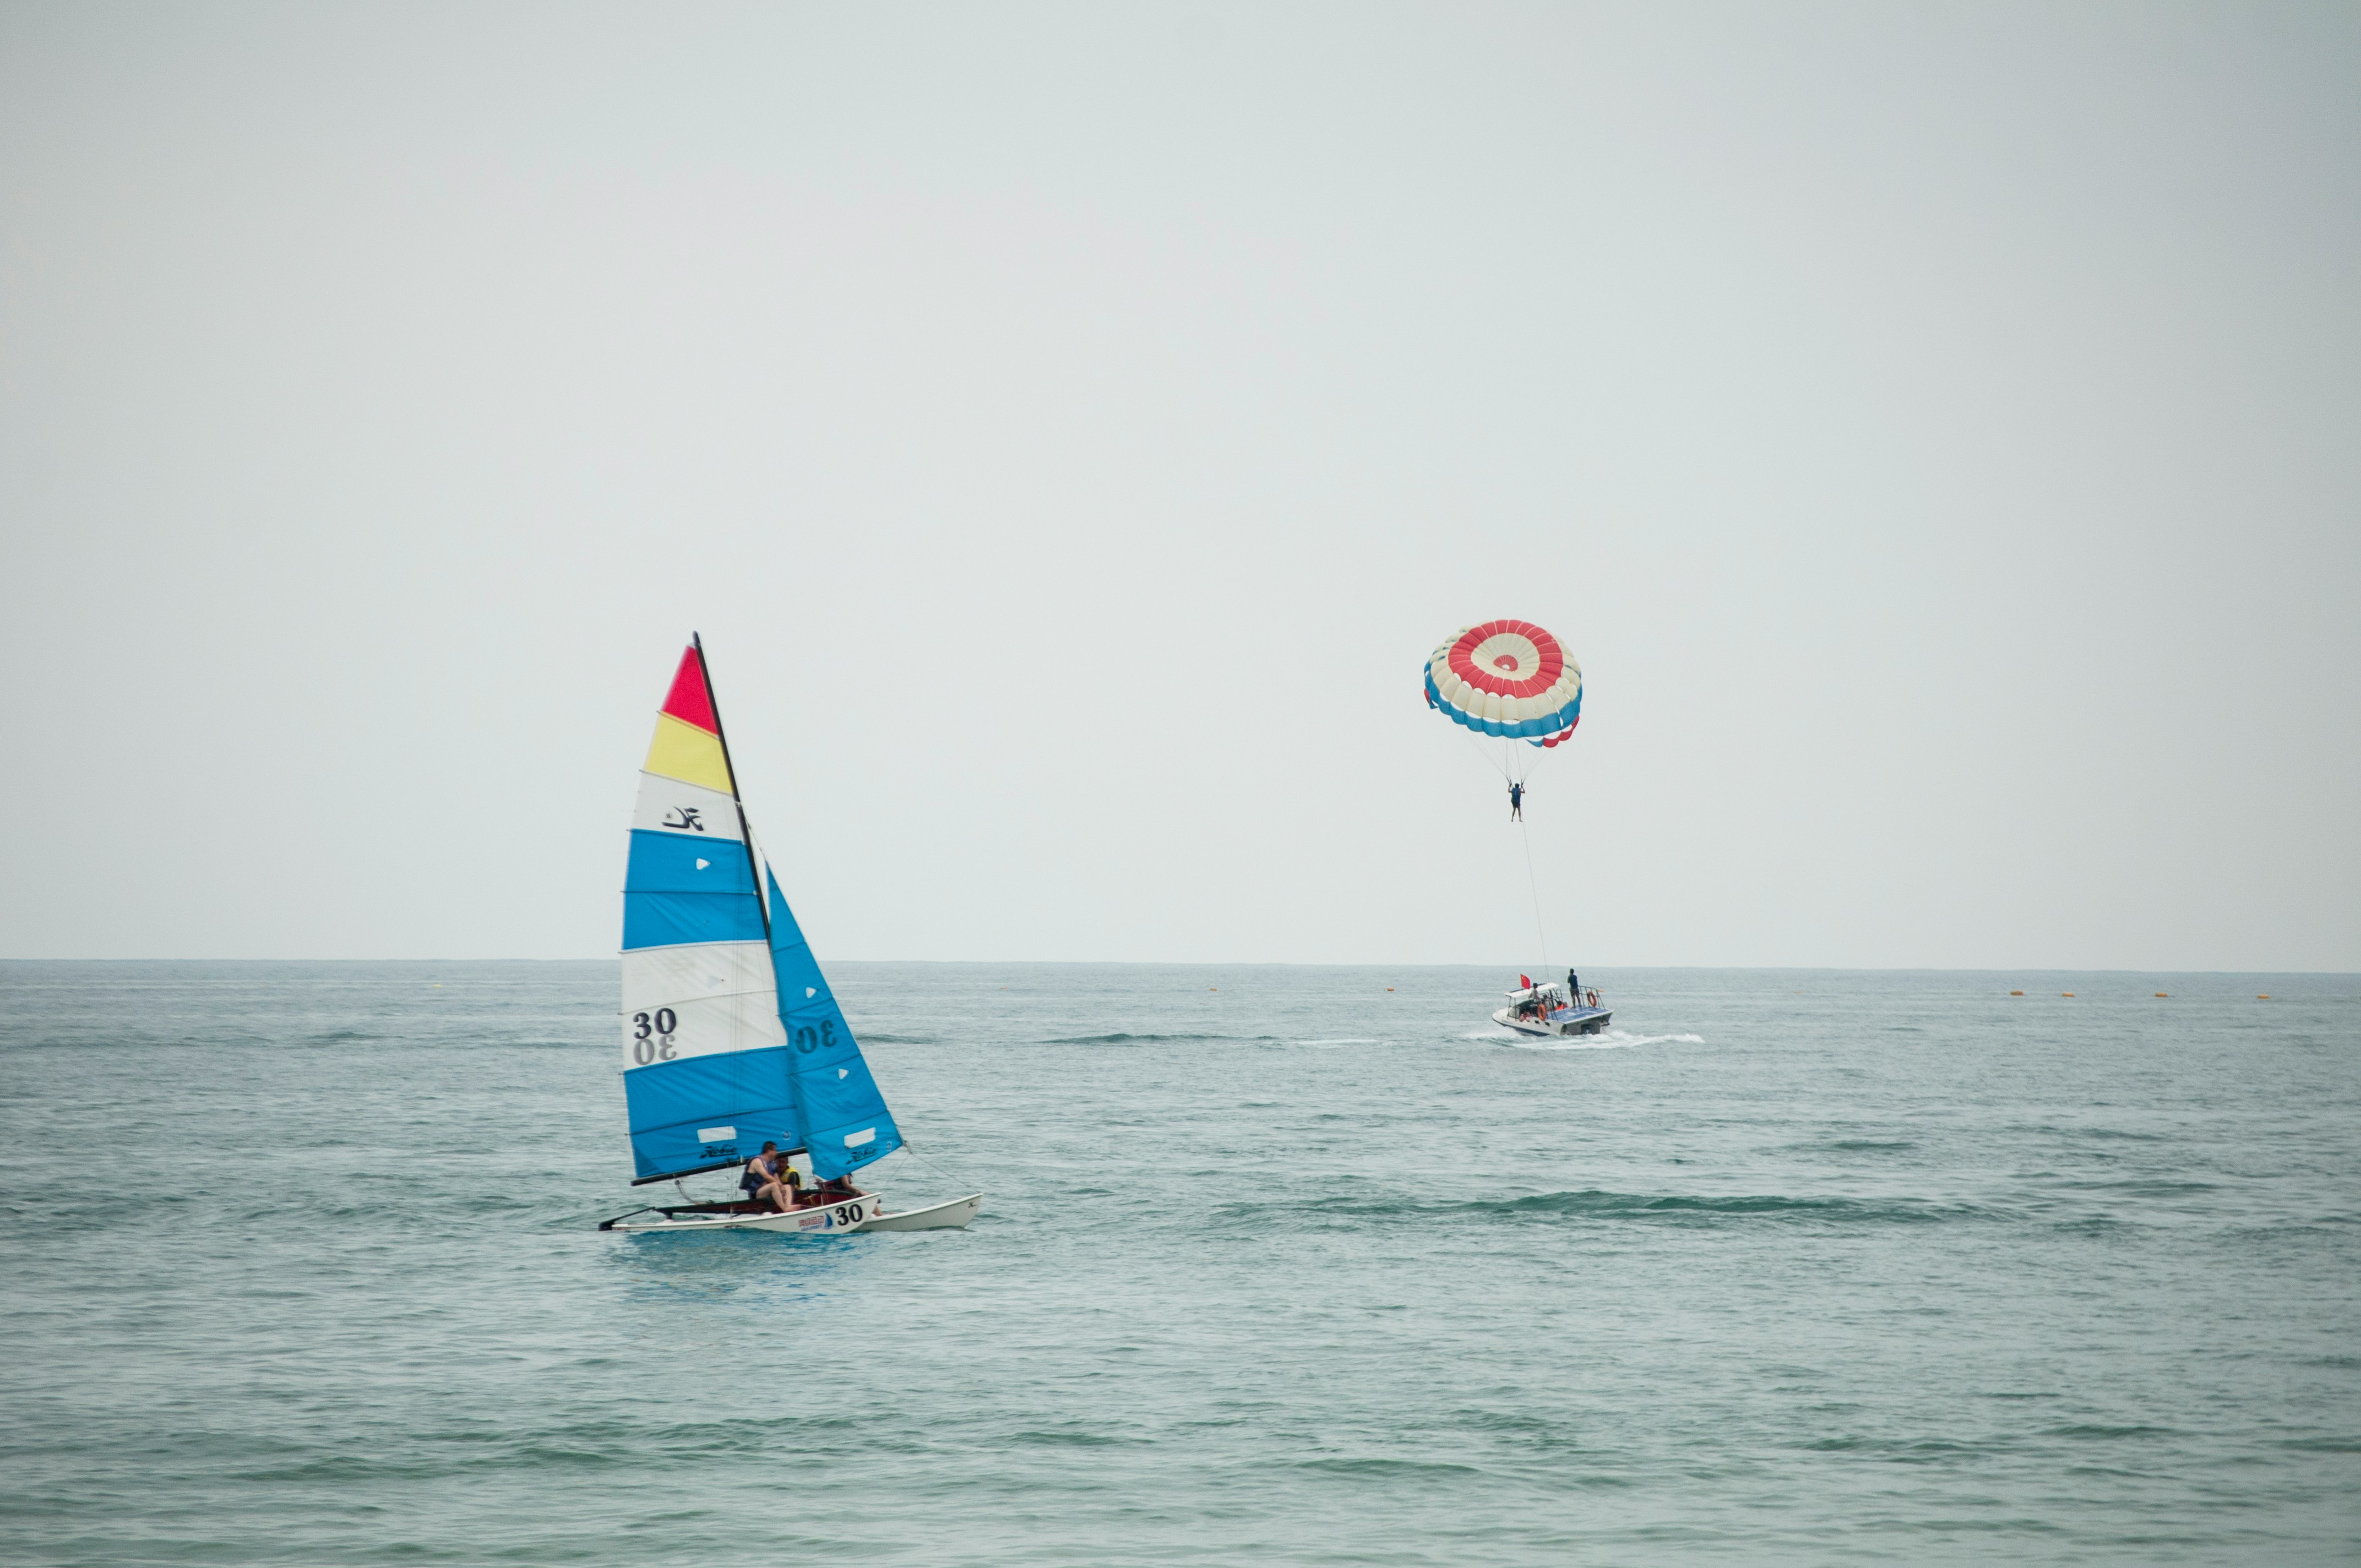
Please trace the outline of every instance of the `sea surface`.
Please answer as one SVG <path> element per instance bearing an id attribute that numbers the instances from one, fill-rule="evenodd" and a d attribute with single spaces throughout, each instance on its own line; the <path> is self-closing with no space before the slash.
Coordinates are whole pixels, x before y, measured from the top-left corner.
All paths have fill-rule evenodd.
<path id="1" fill-rule="evenodd" d="M 2361 1557 L 2361 977 L 1600 970 L 1614 1031 L 1563 1048 L 1530 1048 L 1488 1025 L 1508 975 L 1492 970 L 835 964 L 831 973 L 913 1147 L 866 1182 L 901 1205 L 983 1190 L 972 1230 L 912 1235 L 623 1237 L 593 1227 L 635 1202 L 622 1129 L 612 963 L 9 964 L 0 967 L 0 1552 L 7 1563 L 2348 1563 Z"/>

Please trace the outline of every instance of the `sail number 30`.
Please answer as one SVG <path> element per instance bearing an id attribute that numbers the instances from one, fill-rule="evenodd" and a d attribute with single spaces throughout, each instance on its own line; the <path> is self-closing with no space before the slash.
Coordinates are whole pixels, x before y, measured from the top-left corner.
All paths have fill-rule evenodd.
<path id="1" fill-rule="evenodd" d="M 677 1023 L 674 1009 L 661 1007 L 653 1013 L 642 1012 L 633 1014 L 632 1056 L 639 1065 L 647 1065 L 654 1061 L 675 1059 L 676 1049 L 673 1036 Z"/>

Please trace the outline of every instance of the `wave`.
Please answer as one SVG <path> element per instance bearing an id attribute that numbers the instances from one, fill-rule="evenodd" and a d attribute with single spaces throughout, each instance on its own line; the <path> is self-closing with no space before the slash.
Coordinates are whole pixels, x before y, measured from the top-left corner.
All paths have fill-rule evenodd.
<path id="1" fill-rule="evenodd" d="M 1920 1146 L 1916 1142 L 1908 1140 L 1854 1138 L 1808 1141 L 1784 1146 L 1788 1151 L 1801 1153 L 1882 1154 L 1915 1151 Z"/>
<path id="2" fill-rule="evenodd" d="M 1139 1443 L 1146 1440 L 1137 1437 L 1115 1435 L 1075 1428 L 1037 1429 L 1011 1432 L 1005 1441 L 1058 1447 L 1076 1447 L 1092 1448 Z"/>
<path id="3" fill-rule="evenodd" d="M 1279 1216 L 1314 1225 L 1397 1219 L 1509 1223 L 1591 1219 L 1695 1225 L 1759 1222 L 1832 1225 L 1925 1224 L 1992 1219 L 1995 1212 L 1976 1206 L 1913 1199 L 1868 1200 L 1762 1194 L 1706 1195 L 1636 1193 L 1585 1190 L 1494 1199 L 1444 1200 L 1415 1196 L 1324 1202 L 1236 1203 L 1214 1211 L 1217 1216 L 1268 1226 Z"/>
<path id="4" fill-rule="evenodd" d="M 1477 1466 L 1452 1462 L 1424 1461 L 1378 1457 L 1351 1458 L 1336 1457 L 1298 1461 L 1294 1468 L 1363 1479 L 1388 1479 L 1401 1480 L 1432 1479 L 1453 1480 L 1483 1474 Z"/>
<path id="5" fill-rule="evenodd" d="M 1589 1190 L 1464 1204 L 1468 1212 L 1506 1215 L 1599 1215 L 1648 1218 L 1788 1218 L 1839 1223 L 1928 1223 L 1955 1219 L 1982 1217 L 1982 1210 L 1916 1200 L 1870 1201 L 1841 1198 L 1807 1198 L 1773 1194 L 1707 1196 L 1632 1194 Z"/>
<path id="6" fill-rule="evenodd" d="M 1117 1032 L 1094 1036 L 1049 1038 L 1040 1043 L 1050 1045 L 1116 1045 L 1223 1042 L 1255 1043 L 1280 1043 L 1276 1036 L 1263 1035 L 1245 1036 L 1213 1033 L 1185 1033 L 1172 1034 L 1156 1033 L 1136 1034 Z"/>
<path id="7" fill-rule="evenodd" d="M 2009 1125 L 2004 1130 L 2012 1133 L 2028 1133 L 2114 1141 L 2158 1142 L 2173 1142 L 2173 1135 L 2100 1126 L 2084 1126 L 2019 1123 Z"/>

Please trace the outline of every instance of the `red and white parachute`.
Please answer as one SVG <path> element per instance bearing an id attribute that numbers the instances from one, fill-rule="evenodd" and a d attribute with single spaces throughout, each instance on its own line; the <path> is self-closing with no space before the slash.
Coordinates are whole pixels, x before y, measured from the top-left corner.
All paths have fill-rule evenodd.
<path id="1" fill-rule="evenodd" d="M 1536 747 L 1554 747 L 1570 736 L 1580 718 L 1582 672 L 1552 633 L 1538 625 L 1520 620 L 1497 620 L 1463 629 L 1456 638 L 1435 649 L 1424 669 L 1424 690 L 1429 704 L 1455 722 L 1481 734 L 1525 740 Z"/>

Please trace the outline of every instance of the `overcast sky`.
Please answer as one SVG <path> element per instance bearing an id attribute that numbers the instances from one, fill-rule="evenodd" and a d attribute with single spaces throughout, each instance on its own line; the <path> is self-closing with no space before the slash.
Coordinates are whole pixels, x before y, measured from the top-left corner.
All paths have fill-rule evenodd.
<path id="1" fill-rule="evenodd" d="M 610 953 L 635 774 L 680 645 L 704 632 L 749 804 L 822 958 L 1539 962 L 1523 852 L 1486 755 L 1421 702 L 1422 660 L 1465 623 L 1515 615 L 1555 630 L 1587 673 L 1582 728 L 1535 770 L 1529 831 L 1556 963 L 2361 970 L 2361 8 L 2254 5 L 99 5 L 0 7 L 0 510 L 6 588 L 0 956 L 549 957 Z"/>

